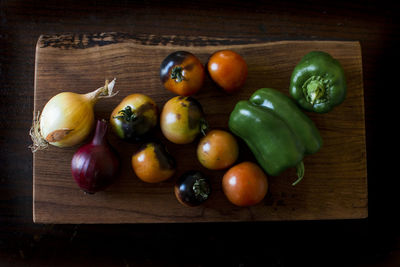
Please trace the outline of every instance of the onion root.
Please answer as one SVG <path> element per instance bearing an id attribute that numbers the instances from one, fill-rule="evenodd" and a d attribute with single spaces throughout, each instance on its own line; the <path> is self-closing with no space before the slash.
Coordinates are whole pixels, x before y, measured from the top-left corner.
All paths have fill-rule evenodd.
<path id="1" fill-rule="evenodd" d="M 36 117 L 34 117 L 33 123 L 31 128 L 30 129 L 29 134 L 31 137 L 33 144 L 28 147 L 31 149 L 32 153 L 37 152 L 35 151 L 46 149 L 48 146 L 48 142 L 43 138 L 42 137 L 40 131 L 40 111 L 38 111 Z"/>

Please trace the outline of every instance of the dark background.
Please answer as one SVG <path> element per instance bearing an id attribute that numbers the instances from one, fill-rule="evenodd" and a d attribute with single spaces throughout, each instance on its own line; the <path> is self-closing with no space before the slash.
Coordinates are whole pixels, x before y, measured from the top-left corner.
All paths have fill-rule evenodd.
<path id="1" fill-rule="evenodd" d="M 397 18 L 400 5 L 384 1 L 264 1 L 143 1 L 136 3 L 132 1 L 63 1 L 0 1 L 0 231 L 0 266 L 69 266 L 73 265 L 112 266 L 210 266 L 400 266 L 400 234 L 397 216 L 399 212 L 396 182 L 398 175 L 393 170 L 399 157 L 396 150 L 397 114 L 396 95 L 399 88 L 399 22 Z M 369 218 L 364 220 L 246 223 L 125 225 L 42 225 L 32 223 L 32 156 L 28 147 L 31 143 L 28 133 L 33 115 L 33 102 L 35 45 L 40 34 L 71 32 L 78 33 L 120 31 L 135 34 L 178 35 L 221 37 L 260 38 L 270 40 L 359 40 L 362 48 L 364 83 L 369 197 Z"/>

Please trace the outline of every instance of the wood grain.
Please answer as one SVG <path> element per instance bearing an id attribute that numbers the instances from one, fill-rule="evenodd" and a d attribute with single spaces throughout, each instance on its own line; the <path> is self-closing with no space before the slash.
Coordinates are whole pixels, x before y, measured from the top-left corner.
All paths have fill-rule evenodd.
<path id="1" fill-rule="evenodd" d="M 44 223 L 108 223 L 262 221 L 366 218 L 368 213 L 363 82 L 360 44 L 356 42 L 328 41 L 293 41 L 267 42 L 257 39 L 246 40 L 238 39 L 195 37 L 131 35 L 119 33 L 105 33 L 93 35 L 42 35 L 37 43 L 35 73 L 35 111 L 41 110 L 50 97 L 62 91 L 85 93 L 97 88 L 103 84 L 105 79 L 117 78 L 116 90 L 120 91 L 116 97 L 99 101 L 94 109 L 98 118 L 107 118 L 114 107 L 126 96 L 132 93 L 143 93 L 152 97 L 161 109 L 164 103 L 174 95 L 163 88 L 159 79 L 159 64 L 166 55 L 177 50 L 187 50 L 195 54 L 205 63 L 210 54 L 219 49 L 232 49 L 240 53 L 248 63 L 249 77 L 242 91 L 228 97 L 207 80 L 203 90 L 195 96 L 202 104 L 211 127 L 227 129 L 228 115 L 238 100 L 248 98 L 254 90 L 264 87 L 271 87 L 288 94 L 289 78 L 294 67 L 303 55 L 312 50 L 322 50 L 330 53 L 343 64 L 348 84 L 348 94 L 344 103 L 328 114 L 308 114 L 319 129 L 324 140 L 324 146 L 318 153 L 305 158 L 306 173 L 303 181 L 296 187 L 291 186 L 295 173 L 291 168 L 278 177 L 269 177 L 269 194 L 261 204 L 248 208 L 238 208 L 229 203 L 223 195 L 220 183 L 224 171 L 209 171 L 201 167 L 195 156 L 196 142 L 188 145 L 175 145 L 165 140 L 158 131 L 155 137 L 162 140 L 178 163 L 178 174 L 168 181 L 156 185 L 142 183 L 134 174 L 130 166 L 130 159 L 139 144 L 129 144 L 119 140 L 112 133 L 108 136 L 111 143 L 121 155 L 123 172 L 117 182 L 105 191 L 92 195 L 86 195 L 77 187 L 70 174 L 70 160 L 77 147 L 64 149 L 54 147 L 35 153 L 33 157 L 33 207 L 34 221 Z M 206 204 L 195 208 L 187 208 L 178 203 L 173 193 L 173 185 L 177 176 L 190 169 L 200 169 L 211 178 L 214 192 Z M 242 142 L 240 161 L 255 159 Z"/>

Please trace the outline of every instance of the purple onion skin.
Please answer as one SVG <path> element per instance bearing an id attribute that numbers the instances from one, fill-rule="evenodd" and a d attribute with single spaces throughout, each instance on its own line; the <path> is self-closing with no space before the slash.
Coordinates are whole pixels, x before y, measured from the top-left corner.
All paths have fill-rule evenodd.
<path id="1" fill-rule="evenodd" d="M 80 147 L 73 156 L 71 163 L 72 174 L 76 182 L 81 189 L 87 193 L 92 194 L 105 189 L 113 183 L 119 177 L 120 162 L 116 153 L 106 139 L 107 125 L 107 121 L 98 120 L 97 122 L 95 134 L 91 142 Z"/>

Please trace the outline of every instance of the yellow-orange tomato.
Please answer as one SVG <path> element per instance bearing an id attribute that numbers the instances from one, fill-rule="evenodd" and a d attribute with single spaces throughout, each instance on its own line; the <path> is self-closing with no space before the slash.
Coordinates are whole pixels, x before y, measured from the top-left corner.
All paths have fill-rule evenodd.
<path id="1" fill-rule="evenodd" d="M 203 85 L 205 77 L 205 71 L 203 66 L 199 59 L 190 52 L 182 51 L 177 51 L 172 53 L 165 58 L 161 64 L 160 69 L 160 75 L 161 81 L 165 88 L 179 95 L 186 96 L 194 94 L 200 90 Z"/>
<path id="2" fill-rule="evenodd" d="M 233 135 L 228 132 L 221 130 L 210 130 L 200 141 L 197 148 L 197 155 L 198 159 L 203 166 L 209 169 L 215 170 L 219 170 L 224 169 L 230 166 L 237 160 L 239 151 L 237 142 Z"/>
<path id="3" fill-rule="evenodd" d="M 177 96 L 169 100 L 164 106 L 160 116 L 160 125 L 162 132 L 167 139 L 172 142 L 178 144 L 184 144 L 191 143 L 197 136 L 205 125 L 204 114 L 200 103 L 192 97 Z"/>
<path id="4" fill-rule="evenodd" d="M 175 172 L 175 162 L 172 157 L 161 144 L 151 142 L 141 146 L 137 152 L 132 156 L 132 166 L 135 173 L 140 179 L 146 182 L 151 183 L 156 183 L 164 181 L 171 177 Z"/>
<path id="5" fill-rule="evenodd" d="M 223 50 L 215 53 L 209 58 L 207 65 L 207 69 L 210 76 L 214 82 L 224 90 L 229 93 L 233 92 L 241 88 L 244 84 L 247 78 L 248 69 L 245 60 L 237 53 L 233 51 L 229 50 Z"/>
<path id="6" fill-rule="evenodd" d="M 238 206 L 251 206 L 261 202 L 264 198 L 267 193 L 268 188 L 268 184 L 267 177 L 260 167 L 254 163 L 250 162 L 244 162 L 234 166 L 227 171 L 223 177 L 222 182 L 222 188 L 224 193 L 230 202 Z"/>
<path id="7" fill-rule="evenodd" d="M 127 96 L 115 107 L 110 116 L 110 123 L 113 130 L 121 139 L 133 141 L 142 139 L 149 134 L 151 130 L 155 127 L 158 121 L 158 109 L 156 104 L 153 99 L 143 94 L 136 93 Z"/>

